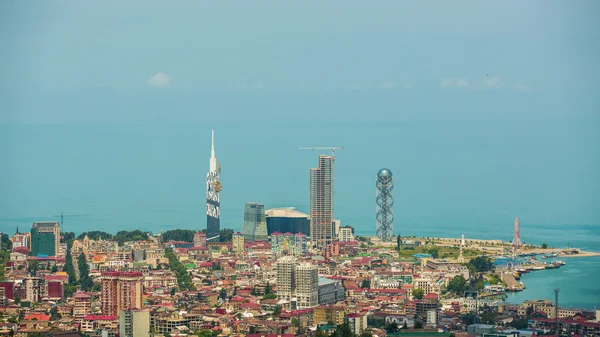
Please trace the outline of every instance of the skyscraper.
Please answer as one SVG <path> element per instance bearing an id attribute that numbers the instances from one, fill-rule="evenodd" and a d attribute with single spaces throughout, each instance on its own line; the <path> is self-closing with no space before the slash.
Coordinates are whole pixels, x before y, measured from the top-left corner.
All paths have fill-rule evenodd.
<path id="1" fill-rule="evenodd" d="M 102 289 L 101 290 L 101 302 L 102 312 L 104 315 L 115 316 L 119 315 L 120 310 L 139 309 L 143 308 L 143 303 L 142 299 L 143 293 L 143 274 L 140 272 L 130 272 L 108 271 L 102 273 L 101 278 Z"/>
<path id="2" fill-rule="evenodd" d="M 333 156 L 318 155 L 318 168 L 310 168 L 310 237 L 312 244 L 319 248 L 327 247 L 334 239 L 333 222 Z"/>
<path id="3" fill-rule="evenodd" d="M 44 254 L 50 256 L 54 256 L 58 253 L 60 241 L 60 226 L 58 222 L 34 222 L 31 231 L 31 255 L 36 256 L 40 254 Z"/>
<path id="4" fill-rule="evenodd" d="M 207 241 L 211 241 L 216 242 L 220 241 L 220 192 L 222 188 L 220 180 L 221 167 L 215 156 L 214 137 L 214 129 L 212 132 L 212 142 L 210 164 L 210 170 L 207 174 L 206 183 L 207 188 L 206 197 L 207 228 Z"/>
<path id="5" fill-rule="evenodd" d="M 242 232 L 244 236 L 246 241 L 268 241 L 267 227 L 264 208 L 264 205 L 259 204 L 255 203 L 246 203 L 244 211 L 244 221 L 242 227 Z"/>
<path id="6" fill-rule="evenodd" d="M 389 241 L 393 239 L 394 235 L 394 229 L 393 225 L 394 219 L 394 202 L 393 189 L 394 185 L 392 173 L 389 169 L 383 168 L 378 172 L 376 182 L 376 203 L 377 207 L 376 214 L 376 236 L 382 241 Z"/>

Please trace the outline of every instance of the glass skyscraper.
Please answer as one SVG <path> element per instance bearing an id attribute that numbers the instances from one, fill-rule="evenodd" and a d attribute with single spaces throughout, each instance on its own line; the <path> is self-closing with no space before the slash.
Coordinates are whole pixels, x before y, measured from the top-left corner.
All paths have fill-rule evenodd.
<path id="1" fill-rule="evenodd" d="M 264 209 L 264 205 L 255 203 L 246 203 L 244 211 L 244 222 L 242 226 L 242 233 L 246 241 L 267 241 L 268 239 L 267 227 L 265 213 Z"/>
<path id="2" fill-rule="evenodd" d="M 206 183 L 206 203 L 207 225 L 207 241 L 211 241 L 216 242 L 220 241 L 220 193 L 222 188 L 220 178 L 221 168 L 215 156 L 214 139 L 214 130 L 212 133 L 212 142 L 210 164 L 210 170 L 207 174 Z"/>

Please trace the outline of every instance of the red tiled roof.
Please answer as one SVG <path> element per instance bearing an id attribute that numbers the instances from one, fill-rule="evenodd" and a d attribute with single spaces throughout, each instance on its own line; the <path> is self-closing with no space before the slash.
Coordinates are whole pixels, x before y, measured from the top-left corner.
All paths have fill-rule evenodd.
<path id="1" fill-rule="evenodd" d="M 50 316 L 45 314 L 40 313 L 36 313 L 34 314 L 30 314 L 27 316 L 23 318 L 26 320 L 31 320 L 35 319 L 39 321 L 48 321 L 50 320 Z"/>

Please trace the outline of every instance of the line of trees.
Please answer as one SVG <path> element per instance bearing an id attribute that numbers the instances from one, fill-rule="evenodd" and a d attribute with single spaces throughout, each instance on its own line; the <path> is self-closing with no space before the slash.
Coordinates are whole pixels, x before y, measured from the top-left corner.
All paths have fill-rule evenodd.
<path id="1" fill-rule="evenodd" d="M 165 254 L 169 261 L 169 265 L 171 270 L 175 275 L 178 281 L 179 289 L 183 291 L 185 290 L 189 290 L 193 291 L 197 290 L 191 279 L 190 275 L 185 267 L 177 258 L 171 248 L 165 250 Z"/>

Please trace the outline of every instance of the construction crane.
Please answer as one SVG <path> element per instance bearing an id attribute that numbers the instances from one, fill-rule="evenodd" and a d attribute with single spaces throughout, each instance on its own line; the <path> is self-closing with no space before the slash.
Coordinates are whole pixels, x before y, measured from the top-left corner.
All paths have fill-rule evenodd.
<path id="1" fill-rule="evenodd" d="M 343 147 L 300 147 L 297 149 L 302 150 L 311 150 L 313 151 L 318 150 L 316 151 L 323 150 L 331 150 L 332 152 L 332 157 L 335 158 L 335 151 L 342 151 L 343 149 Z"/>
<path id="2" fill-rule="evenodd" d="M 63 227 L 64 221 L 64 217 L 79 217 L 90 216 L 90 214 L 69 214 L 65 215 L 62 211 L 60 215 L 53 215 L 52 217 L 58 218 L 57 217 L 61 218 L 60 219 L 60 221 L 61 231 L 65 232 L 64 231 L 64 225 Z"/>

